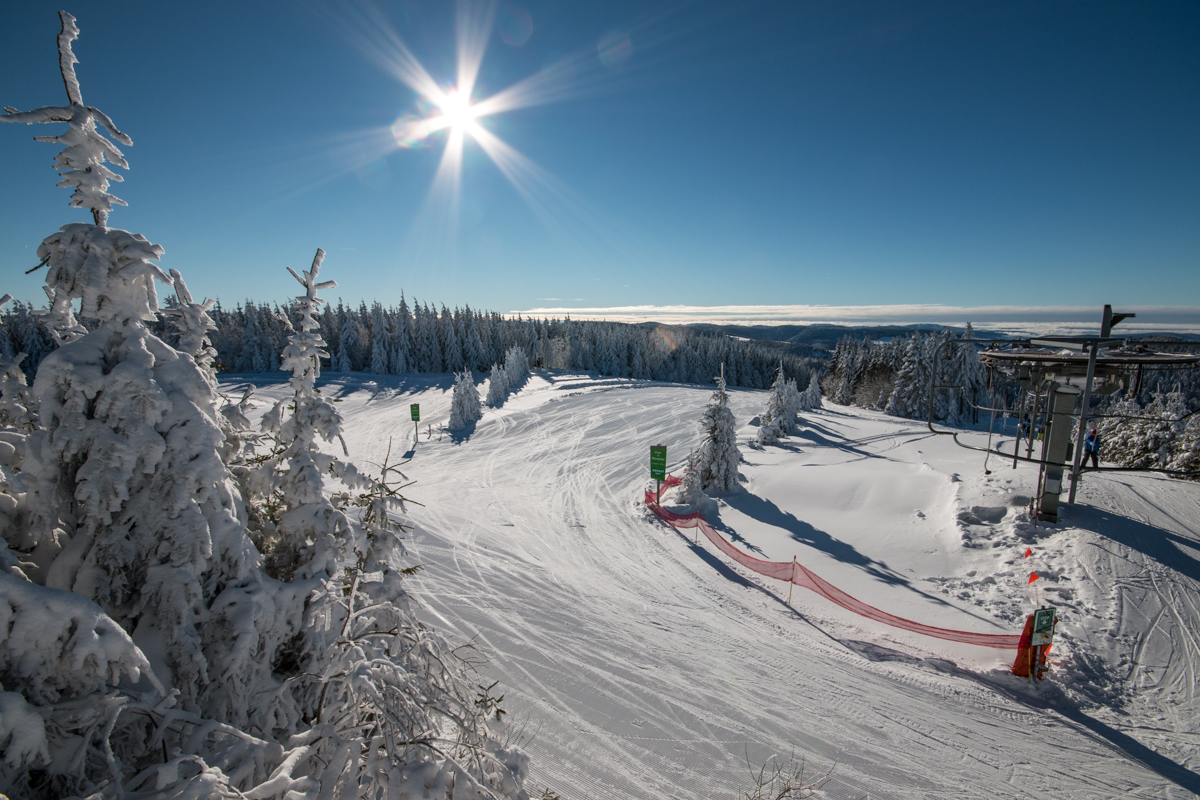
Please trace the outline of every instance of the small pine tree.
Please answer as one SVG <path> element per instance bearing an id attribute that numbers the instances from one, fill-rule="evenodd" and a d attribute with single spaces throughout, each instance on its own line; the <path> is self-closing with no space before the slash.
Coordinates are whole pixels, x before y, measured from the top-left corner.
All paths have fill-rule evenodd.
<path id="1" fill-rule="evenodd" d="M 704 496 L 700 470 L 698 468 L 700 454 L 698 450 L 693 450 L 688 455 L 680 485 L 676 497 L 681 504 L 697 505 L 703 500 Z"/>
<path id="2" fill-rule="evenodd" d="M 818 376 L 813 373 L 808 387 L 801 395 L 800 410 L 814 410 L 822 407 L 822 395 Z"/>
<path id="3" fill-rule="evenodd" d="M 774 382 L 771 387 L 766 409 L 761 416 L 761 424 L 755 439 L 759 445 L 774 444 L 793 430 L 795 415 L 795 402 L 789 394 L 789 383 L 784 375 L 783 366 L 781 362 Z M 790 389 L 794 393 L 794 385 Z"/>
<path id="4" fill-rule="evenodd" d="M 460 430 L 481 419 L 482 413 L 478 392 L 470 372 L 466 371 L 457 374 L 453 392 L 450 418 L 448 426 L 450 430 Z"/>
<path id="5" fill-rule="evenodd" d="M 487 405 L 493 408 L 500 408 L 507 397 L 508 389 L 508 378 L 505 369 L 498 364 L 493 364 L 490 374 L 488 391 L 486 401 Z"/>
<path id="6" fill-rule="evenodd" d="M 717 388 L 703 414 L 700 423 L 703 435 L 694 464 L 689 464 L 688 473 L 696 472 L 695 478 L 704 492 L 725 493 L 732 492 L 738 487 L 737 470 L 741 457 L 737 447 L 735 421 L 729 406 L 723 374 L 716 378 Z"/>
<path id="7" fill-rule="evenodd" d="M 216 350 L 212 346 L 207 334 L 217 328 L 208 312 L 213 308 L 215 301 L 207 299 L 202 303 L 195 303 L 179 271 L 171 268 L 170 273 L 177 301 L 169 308 L 162 312 L 164 316 L 173 321 L 180 337 L 177 349 L 191 356 L 214 388 L 217 383 L 215 365 Z"/>

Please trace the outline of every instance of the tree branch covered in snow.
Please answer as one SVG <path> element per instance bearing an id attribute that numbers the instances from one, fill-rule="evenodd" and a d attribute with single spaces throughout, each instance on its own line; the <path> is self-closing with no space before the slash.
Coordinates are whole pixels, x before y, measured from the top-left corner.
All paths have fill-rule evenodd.
<path id="1" fill-rule="evenodd" d="M 79 34 L 75 18 L 65 11 L 59 11 L 62 29 L 58 37 L 59 63 L 69 106 L 48 106 L 25 112 L 6 107 L 0 121 L 32 123 L 66 122 L 69 126 L 67 131 L 57 136 L 38 136 L 35 140 L 67 145 L 55 158 L 56 167 L 61 173 L 60 186 L 76 186 L 70 205 L 91 210 L 95 224 L 104 227 L 113 204 L 126 205 L 124 201 L 107 192 L 109 182 L 124 180 L 105 166 L 106 161 L 127 169 L 128 165 L 120 151 L 95 128 L 98 122 L 116 140 L 125 145 L 132 145 L 132 140 L 116 128 L 110 119 L 97 109 L 83 104 L 81 89 L 73 67 L 77 62 L 71 45 Z"/>
<path id="2" fill-rule="evenodd" d="M 38 253 L 48 267 L 45 342 L 25 305 L 4 316 L 28 327 L 21 339 L 43 347 L 32 388 L 18 366 L 29 357 L 1 335 L 0 469 L 0 793 L 35 798 L 328 798 L 343 796 L 523 798 L 524 754 L 499 747 L 488 729 L 492 708 L 475 702 L 469 662 L 413 616 L 401 579 L 414 569 L 403 564 L 404 477 L 395 463 L 381 464 L 376 478 L 320 449 L 341 440 L 341 417 L 315 387 L 325 349 L 318 292 L 337 284 L 317 281 L 323 251 L 299 280 L 305 288 L 281 363 L 292 372 L 293 395 L 264 415 L 262 436 L 249 434 L 250 388 L 239 401 L 219 404 L 212 368 L 212 302 L 194 303 L 181 274 L 154 265 L 163 249 L 137 234 L 105 227 L 111 203 L 103 160 L 121 156 L 94 128 L 97 123 L 128 145 L 104 114 L 82 105 L 71 44 L 79 32 L 65 12 L 58 55 L 71 106 L 7 113 L 8 122 L 69 121 L 59 164 L 77 190 L 73 204 L 92 208 L 96 224 L 71 223 L 43 241 Z M 149 328 L 160 323 L 155 280 L 170 284 L 176 295 L 162 317 L 175 325 L 178 349 Z"/>

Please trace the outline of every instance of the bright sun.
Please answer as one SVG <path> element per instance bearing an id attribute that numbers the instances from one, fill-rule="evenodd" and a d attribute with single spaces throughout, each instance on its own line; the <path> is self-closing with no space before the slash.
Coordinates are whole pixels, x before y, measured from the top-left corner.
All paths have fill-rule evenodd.
<path id="1" fill-rule="evenodd" d="M 461 132 L 471 127 L 477 115 L 476 111 L 469 102 L 469 98 L 452 89 L 446 93 L 440 104 L 444 119 L 448 126 L 457 131 Z"/>

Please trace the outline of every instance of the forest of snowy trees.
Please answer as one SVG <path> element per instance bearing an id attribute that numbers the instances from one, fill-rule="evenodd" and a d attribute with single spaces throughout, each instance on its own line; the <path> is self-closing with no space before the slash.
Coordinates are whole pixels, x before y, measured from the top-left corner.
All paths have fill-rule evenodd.
<path id="1" fill-rule="evenodd" d="M 324 366 L 331 371 L 383 374 L 434 373 L 488 370 L 492 364 L 504 364 L 508 351 L 515 345 L 524 351 L 530 367 L 586 370 L 610 376 L 709 384 L 724 362 L 728 385 L 762 389 L 770 386 L 782 357 L 786 375 L 805 387 L 821 361 L 779 353 L 764 344 L 681 327 L 649 326 L 602 322 L 508 317 L 467 307 L 437 311 L 428 305 L 403 300 L 397 307 L 360 303 L 357 308 L 326 305 L 317 320 L 330 355 Z M 211 335 L 217 370 L 234 373 L 263 373 L 280 371 L 280 354 L 299 321 L 295 306 L 272 306 L 248 301 L 229 310 L 216 303 L 208 312 L 217 328 Z M 22 366 L 31 380 L 41 362 L 57 345 L 32 306 L 16 300 L 0 316 L 0 360 L 22 351 L 27 357 Z M 178 335 L 165 319 L 150 324 L 151 329 L 168 343 L 176 344 Z M 166 298 L 168 314 L 177 300 Z"/>
<path id="2" fill-rule="evenodd" d="M 830 360 L 829 371 L 822 382 L 825 395 L 836 403 L 880 410 L 892 415 L 918 419 L 926 418 L 929 407 L 931 378 L 936 360 L 938 371 L 934 385 L 961 387 L 954 389 L 935 389 L 933 400 L 934 419 L 955 423 L 970 422 L 976 418 L 973 404 L 982 406 L 987 382 L 977 347 L 970 344 L 951 345 L 958 339 L 951 330 L 933 332 L 915 331 L 909 335 L 884 342 L 875 342 L 847 336 L 839 340 Z M 969 324 L 963 340 L 973 338 Z"/>

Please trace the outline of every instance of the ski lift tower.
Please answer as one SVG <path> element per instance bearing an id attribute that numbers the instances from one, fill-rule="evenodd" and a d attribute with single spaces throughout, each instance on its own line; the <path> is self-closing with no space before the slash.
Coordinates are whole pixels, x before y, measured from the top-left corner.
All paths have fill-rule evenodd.
<path id="1" fill-rule="evenodd" d="M 1082 446 L 1070 447 L 1070 429 L 1079 403 L 1076 442 L 1082 445 L 1089 417 L 1092 395 L 1110 394 L 1129 386 L 1130 373 L 1148 366 L 1195 366 L 1200 356 L 1153 352 L 1141 347 L 1130 347 L 1127 339 L 1111 338 L 1112 327 L 1135 314 L 1115 312 L 1106 304 L 1103 312 L 1099 337 L 1044 337 L 1014 342 L 1014 349 L 984 351 L 979 355 L 986 363 L 1014 377 L 1027 391 L 1047 394 L 1047 422 L 1042 441 L 1039 518 L 1057 523 L 1059 499 L 1062 492 L 1064 471 L 1070 467 L 1069 505 L 1075 502 L 1083 455 Z"/>

